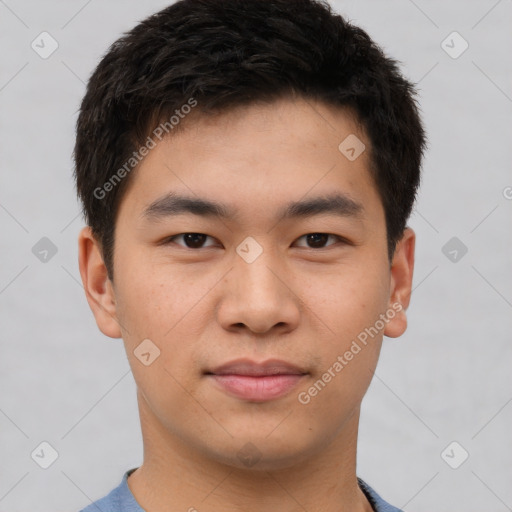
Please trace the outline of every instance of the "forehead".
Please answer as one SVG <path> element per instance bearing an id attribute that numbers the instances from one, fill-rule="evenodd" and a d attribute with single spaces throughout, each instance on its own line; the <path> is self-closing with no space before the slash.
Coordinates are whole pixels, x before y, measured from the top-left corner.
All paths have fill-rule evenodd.
<path id="1" fill-rule="evenodd" d="M 249 217 L 260 216 L 273 209 L 282 211 L 283 204 L 314 196 L 326 196 L 338 192 L 355 202 L 363 204 L 365 211 L 380 208 L 380 201 L 369 171 L 369 141 L 350 111 L 307 100 L 281 100 L 272 104 L 248 106 L 214 116 L 195 117 L 183 130 L 165 138 L 154 147 L 139 165 L 131 178 L 131 183 L 120 206 L 126 215 L 139 215 L 155 201 L 168 193 L 177 193 L 191 197 L 196 196 L 232 206 L 234 210 Z"/>

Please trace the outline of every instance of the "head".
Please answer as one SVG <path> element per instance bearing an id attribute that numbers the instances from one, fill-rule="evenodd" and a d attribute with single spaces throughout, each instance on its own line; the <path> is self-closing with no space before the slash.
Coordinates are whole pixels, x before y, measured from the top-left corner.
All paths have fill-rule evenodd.
<path id="1" fill-rule="evenodd" d="M 405 310 L 409 302 L 414 256 L 414 232 L 405 226 L 415 200 L 425 139 L 411 84 L 400 74 L 396 62 L 386 56 L 365 32 L 332 12 L 327 4 L 312 0 L 181 0 L 145 20 L 112 45 L 89 80 L 78 118 L 75 154 L 77 188 L 88 227 L 80 235 L 80 268 L 88 298 L 100 329 L 111 338 L 123 337 L 147 420 L 219 461 L 236 464 L 238 450 L 250 442 L 269 457 L 262 459 L 261 467 L 283 467 L 331 442 L 356 414 L 376 365 L 383 335 L 398 336 L 406 329 Z M 241 399 L 221 390 L 211 375 L 222 363 L 243 358 L 261 362 L 271 359 L 286 360 L 297 367 L 302 375 L 292 392 L 267 401 Z M 150 366 L 142 363 L 136 353 L 143 339 L 152 354 Z M 284 407 L 295 412 L 271 437 L 267 435 L 281 421 Z M 208 417 L 198 403 L 214 413 Z"/>

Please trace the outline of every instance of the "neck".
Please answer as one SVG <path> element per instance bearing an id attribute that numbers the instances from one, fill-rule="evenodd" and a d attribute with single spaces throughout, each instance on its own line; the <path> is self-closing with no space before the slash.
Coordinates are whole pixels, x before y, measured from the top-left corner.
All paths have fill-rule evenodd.
<path id="1" fill-rule="evenodd" d="M 144 462 L 128 479 L 128 485 L 138 503 L 148 512 L 176 512 L 180 511 L 199 512 L 206 510 L 210 512 L 273 512 L 277 510 L 284 512 L 371 512 L 372 508 L 357 484 L 356 471 L 356 451 L 359 410 L 347 421 L 334 441 L 321 452 L 306 456 L 277 469 L 260 470 L 240 468 L 214 460 L 190 448 L 157 421 L 144 399 L 138 393 L 138 398 L 144 447 Z"/>

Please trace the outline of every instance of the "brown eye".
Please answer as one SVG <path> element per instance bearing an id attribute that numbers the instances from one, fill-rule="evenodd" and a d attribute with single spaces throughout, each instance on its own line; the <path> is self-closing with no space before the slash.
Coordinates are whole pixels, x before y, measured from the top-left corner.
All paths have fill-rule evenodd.
<path id="1" fill-rule="evenodd" d="M 310 234 L 306 235 L 306 239 L 308 244 L 313 248 L 324 247 L 327 242 L 329 238 L 329 235 L 322 233 L 312 233 L 314 234 Z"/>
<path id="2" fill-rule="evenodd" d="M 175 242 L 179 245 L 185 246 L 187 248 L 194 249 L 198 249 L 203 247 L 206 240 L 211 237 L 205 234 L 199 233 L 183 233 L 169 238 L 166 243 L 173 242 L 179 239 L 183 239 L 183 243 Z"/>
<path id="3" fill-rule="evenodd" d="M 338 240 L 339 241 L 342 239 L 338 236 L 325 233 L 311 233 L 302 236 L 298 240 L 304 239 L 306 243 L 306 247 L 315 249 L 322 248 L 326 247 L 334 243 L 326 244 L 330 239 L 334 239 L 334 241 Z"/>
<path id="4" fill-rule="evenodd" d="M 203 234 L 197 233 L 188 233 L 183 235 L 183 239 L 188 248 L 197 248 L 202 247 L 207 237 L 208 236 Z"/>

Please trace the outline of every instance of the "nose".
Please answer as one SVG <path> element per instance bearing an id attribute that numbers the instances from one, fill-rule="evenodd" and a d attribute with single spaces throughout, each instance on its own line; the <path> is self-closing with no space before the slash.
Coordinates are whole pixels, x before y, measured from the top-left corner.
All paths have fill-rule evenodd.
<path id="1" fill-rule="evenodd" d="M 269 253 L 264 251 L 254 262 L 248 263 L 236 255 L 233 269 L 229 272 L 224 283 L 221 302 L 217 312 L 219 322 L 224 329 L 231 331 L 238 331 L 246 329 L 255 334 L 268 334 L 274 331 L 282 333 L 292 331 L 298 326 L 300 318 L 300 299 L 295 293 L 285 270 L 285 266 Z"/>

